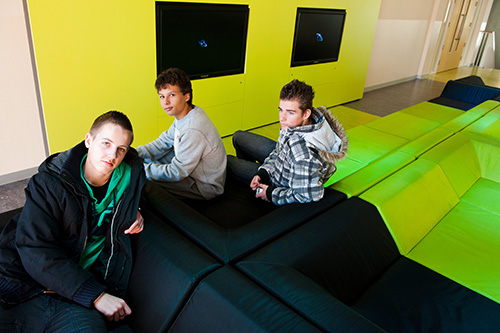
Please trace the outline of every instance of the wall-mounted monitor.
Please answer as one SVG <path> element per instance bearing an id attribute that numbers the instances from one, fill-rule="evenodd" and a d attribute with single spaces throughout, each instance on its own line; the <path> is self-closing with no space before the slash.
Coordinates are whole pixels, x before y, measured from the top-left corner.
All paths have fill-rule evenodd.
<path id="1" fill-rule="evenodd" d="M 306 65 L 321 63 L 338 61 L 346 15 L 346 10 L 332 9 L 298 8 L 297 12 L 291 64 L 292 67 Z"/>
<path id="2" fill-rule="evenodd" d="M 195 79 L 244 73 L 249 9 L 248 5 L 208 4 L 196 3 L 166 2 L 158 2 L 156 4 L 157 63 L 157 69 L 158 73 L 170 67 L 178 67 L 187 72 L 191 79 Z"/>

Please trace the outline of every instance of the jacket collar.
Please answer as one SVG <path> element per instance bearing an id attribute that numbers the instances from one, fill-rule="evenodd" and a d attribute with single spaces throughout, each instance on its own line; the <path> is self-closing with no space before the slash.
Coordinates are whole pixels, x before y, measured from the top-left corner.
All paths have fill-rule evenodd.
<path id="1" fill-rule="evenodd" d="M 288 133 L 303 133 L 312 132 L 317 130 L 322 127 L 324 120 L 325 122 L 325 118 L 323 115 L 318 109 L 313 107 L 311 110 L 310 120 L 311 119 L 313 123 L 308 125 L 300 126 L 298 126 L 294 128 L 286 128 L 285 132 Z"/>
<path id="2" fill-rule="evenodd" d="M 47 158 L 41 165 L 39 168 L 39 172 L 48 172 L 63 178 L 64 180 L 69 182 L 80 189 L 84 193 L 86 193 L 86 188 L 80 176 L 80 167 L 83 157 L 88 153 L 88 149 L 85 145 L 84 141 L 81 142 L 69 150 L 60 153 L 56 153 Z M 127 163 L 131 165 L 134 170 L 137 158 L 138 160 L 138 153 L 134 148 L 130 148 L 123 160 L 122 163 Z M 132 174 L 134 174 L 133 170 Z"/>

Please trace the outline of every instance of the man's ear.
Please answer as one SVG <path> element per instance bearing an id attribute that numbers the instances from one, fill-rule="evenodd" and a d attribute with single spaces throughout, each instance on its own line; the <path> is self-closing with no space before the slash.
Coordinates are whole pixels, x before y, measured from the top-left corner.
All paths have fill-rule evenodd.
<path id="1" fill-rule="evenodd" d="M 191 98 L 191 93 L 187 93 L 183 96 L 185 96 L 185 102 L 188 102 Z"/>
<path id="2" fill-rule="evenodd" d="M 306 109 L 303 113 L 303 120 L 305 120 L 309 119 L 309 116 L 310 118 L 312 112 L 311 109 Z"/>
<path id="3" fill-rule="evenodd" d="M 85 137 L 85 146 L 88 148 L 90 148 L 90 145 L 92 141 L 92 135 L 89 133 L 87 133 Z"/>

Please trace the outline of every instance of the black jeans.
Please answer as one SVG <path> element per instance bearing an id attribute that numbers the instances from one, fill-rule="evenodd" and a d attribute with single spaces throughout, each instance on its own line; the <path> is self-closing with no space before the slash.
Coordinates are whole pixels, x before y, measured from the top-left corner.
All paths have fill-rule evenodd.
<path id="1" fill-rule="evenodd" d="M 43 294 L 6 310 L 0 307 L 0 333 L 9 332 L 79 332 L 109 332 L 104 316 L 95 309 L 88 309 L 80 305 L 68 301 L 61 297 L 51 294 Z"/>
<path id="2" fill-rule="evenodd" d="M 249 185 L 252 179 L 259 167 L 274 149 L 276 146 L 276 141 L 270 139 L 260 135 L 244 131 L 236 131 L 233 136 L 233 145 L 236 151 L 237 157 L 231 156 L 227 156 L 227 169 L 228 175 L 233 177 L 243 183 Z"/>

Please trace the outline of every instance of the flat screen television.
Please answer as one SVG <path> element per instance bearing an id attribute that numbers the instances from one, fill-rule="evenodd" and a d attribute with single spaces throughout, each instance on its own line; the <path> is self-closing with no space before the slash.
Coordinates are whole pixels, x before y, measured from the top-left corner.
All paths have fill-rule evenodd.
<path id="1" fill-rule="evenodd" d="M 297 8 L 297 12 L 291 64 L 292 67 L 321 63 L 338 61 L 342 38 L 344 25 L 346 14 L 346 10 L 332 9 Z"/>
<path id="2" fill-rule="evenodd" d="M 196 79 L 244 73 L 249 9 L 248 5 L 210 4 L 171 2 L 158 2 L 156 4 L 157 67 L 158 73 L 170 67 L 180 68 L 187 72 L 191 79 Z"/>

